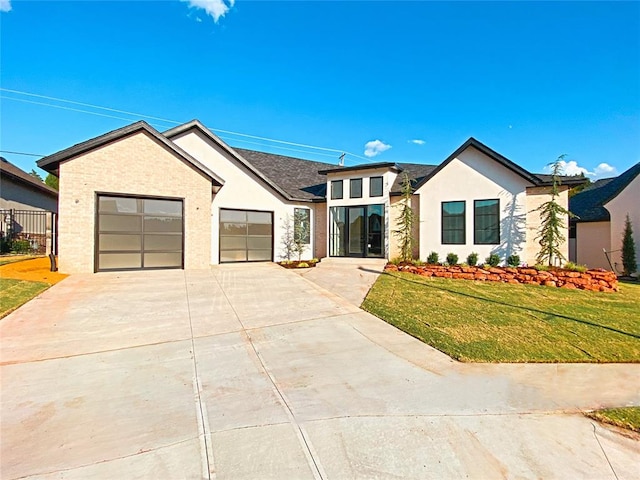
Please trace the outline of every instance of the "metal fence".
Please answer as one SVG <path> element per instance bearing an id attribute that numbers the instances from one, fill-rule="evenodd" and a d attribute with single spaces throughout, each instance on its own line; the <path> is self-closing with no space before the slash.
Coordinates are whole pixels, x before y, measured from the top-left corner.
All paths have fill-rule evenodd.
<path id="1" fill-rule="evenodd" d="M 12 252 L 19 253 L 42 254 L 57 253 L 57 213 L 44 211 L 7 209 L 9 210 L 0 210 L 0 253 L 7 253 Z"/>

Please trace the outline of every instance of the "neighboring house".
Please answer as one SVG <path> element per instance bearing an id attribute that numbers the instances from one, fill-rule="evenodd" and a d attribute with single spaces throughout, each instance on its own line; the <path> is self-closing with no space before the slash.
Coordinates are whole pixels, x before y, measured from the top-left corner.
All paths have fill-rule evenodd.
<path id="1" fill-rule="evenodd" d="M 617 177 L 599 180 L 570 199 L 570 211 L 579 217 L 571 221 L 572 250 L 571 259 L 577 263 L 587 265 L 592 268 L 604 268 L 609 269 L 613 266 L 617 273 L 622 273 L 621 247 L 626 215 L 629 214 L 633 229 L 636 246 L 636 262 L 640 265 L 640 162 Z M 609 255 L 609 261 L 605 253 Z"/>
<path id="2" fill-rule="evenodd" d="M 533 262 L 537 250 L 534 238 L 540 222 L 535 208 L 549 198 L 550 177 L 532 174 L 472 138 L 440 165 L 379 163 L 345 167 L 242 149 L 232 149 L 196 120 L 162 133 L 141 121 L 79 144 L 39 160 L 38 166 L 60 177 L 59 268 L 66 273 L 145 268 L 204 268 L 211 264 L 244 261 L 277 261 L 284 257 L 282 241 L 286 223 L 291 222 L 295 214 L 309 226 L 308 247 L 303 257 L 368 257 L 391 258 L 399 254 L 393 232 L 397 227 L 395 206 L 401 201 L 402 172 L 409 173 L 415 190 L 411 203 L 420 219 L 416 227 L 416 254 L 423 258 L 433 249 L 443 256 L 452 251 L 464 258 L 474 250 L 483 258 L 490 253 L 498 253 L 503 260 L 510 254 L 520 254 L 523 261 Z M 566 208 L 568 187 L 584 180 L 568 177 L 564 179 L 559 200 Z"/>
<path id="3" fill-rule="evenodd" d="M 40 210 L 53 212 L 57 212 L 58 196 L 58 192 L 41 181 L 33 177 L 8 161 L 4 158 L 0 156 L 0 209 L 5 210 L 11 209 L 22 210 Z"/>

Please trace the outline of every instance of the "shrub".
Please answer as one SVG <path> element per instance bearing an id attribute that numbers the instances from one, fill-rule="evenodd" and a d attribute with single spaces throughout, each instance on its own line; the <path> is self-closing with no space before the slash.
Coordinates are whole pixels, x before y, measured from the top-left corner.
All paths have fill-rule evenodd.
<path id="1" fill-rule="evenodd" d="M 427 259 L 427 263 L 430 264 L 438 264 L 439 262 L 439 256 L 437 252 L 433 251 L 428 255 Z"/>
<path id="2" fill-rule="evenodd" d="M 416 266 L 422 266 L 426 263 L 419 259 L 417 259 L 413 261 L 413 265 Z"/>
<path id="3" fill-rule="evenodd" d="M 627 212 L 623 234 L 622 251 L 623 272 L 625 276 L 629 276 L 637 271 L 636 256 L 635 244 L 633 236 L 632 224 L 628 213 Z"/>
<path id="4" fill-rule="evenodd" d="M 537 264 L 532 267 L 538 271 L 547 271 L 551 268 L 547 265 Z"/>
<path id="5" fill-rule="evenodd" d="M 401 257 L 395 257 L 391 259 L 390 259 L 389 263 L 390 263 L 397 266 L 403 261 Z"/>
<path id="6" fill-rule="evenodd" d="M 27 240 L 16 240 L 12 242 L 11 246 L 11 250 L 16 253 L 23 254 L 29 253 L 31 246 L 30 247 L 30 242 Z"/>
<path id="7" fill-rule="evenodd" d="M 493 253 L 488 256 L 485 260 L 486 264 L 490 265 L 492 267 L 497 267 L 500 262 L 500 258 L 497 254 Z"/>
<path id="8" fill-rule="evenodd" d="M 587 271 L 587 266 L 585 265 L 580 265 L 573 262 L 567 262 L 563 265 L 565 269 L 578 272 L 583 273 Z"/>
<path id="9" fill-rule="evenodd" d="M 319 263 L 320 260 L 316 258 L 314 258 L 310 260 L 309 263 L 314 263 L 312 264 Z"/>
<path id="10" fill-rule="evenodd" d="M 511 267 L 518 267 L 520 264 L 520 258 L 518 255 L 512 254 L 514 255 L 510 255 L 507 259 L 507 265 Z"/>
<path id="11" fill-rule="evenodd" d="M 308 268 L 309 266 L 309 264 L 305 262 L 300 262 L 299 264 L 298 262 L 297 268 Z"/>
<path id="12" fill-rule="evenodd" d="M 451 252 L 447 254 L 446 261 L 449 265 L 457 265 L 458 263 L 458 255 L 454 253 Z"/>
<path id="13" fill-rule="evenodd" d="M 473 252 L 467 256 L 467 264 L 470 266 L 476 266 L 478 261 L 478 254 L 475 252 Z"/>

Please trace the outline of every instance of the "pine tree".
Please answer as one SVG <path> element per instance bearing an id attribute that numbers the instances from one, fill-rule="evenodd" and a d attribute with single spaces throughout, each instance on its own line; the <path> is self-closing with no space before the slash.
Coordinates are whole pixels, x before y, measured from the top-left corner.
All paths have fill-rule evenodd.
<path id="1" fill-rule="evenodd" d="M 398 239 L 400 250 L 400 255 L 403 261 L 408 262 L 412 261 L 413 257 L 413 244 L 415 243 L 413 235 L 413 228 L 415 219 L 415 215 L 411 205 L 411 199 L 413 191 L 410 178 L 407 173 L 404 173 L 401 185 L 402 200 L 398 206 L 400 211 L 396 219 L 399 228 L 393 231 L 394 236 Z"/>
<path id="2" fill-rule="evenodd" d="M 561 154 L 556 161 L 551 164 L 552 176 L 551 199 L 544 203 L 533 211 L 540 211 L 541 225 L 536 238 L 540 246 L 540 250 L 536 258 L 537 263 L 542 264 L 546 263 L 551 267 L 555 258 L 561 261 L 566 260 L 560 249 L 560 245 L 566 241 L 565 237 L 561 231 L 566 228 L 564 217 L 576 217 L 556 201 L 559 196 L 559 187 L 561 184 L 560 176 L 562 169 L 562 162 L 565 156 Z"/>
<path id="3" fill-rule="evenodd" d="M 36 169 L 32 169 L 30 173 L 29 171 L 29 175 L 38 180 L 42 182 L 43 182 L 43 180 L 39 173 L 34 170 Z"/>
<path id="4" fill-rule="evenodd" d="M 627 212 L 624 228 L 622 246 L 622 253 L 623 273 L 625 276 L 629 276 L 637 271 L 635 243 L 634 243 L 632 226 L 629 215 Z"/>

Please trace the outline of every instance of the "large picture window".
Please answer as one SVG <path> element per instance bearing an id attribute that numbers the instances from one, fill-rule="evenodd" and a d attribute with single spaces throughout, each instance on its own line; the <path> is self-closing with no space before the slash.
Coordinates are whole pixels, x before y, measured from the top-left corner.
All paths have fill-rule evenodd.
<path id="1" fill-rule="evenodd" d="M 441 240 L 442 244 L 465 244 L 465 201 L 454 201 L 452 202 L 442 202 L 442 232 Z"/>
<path id="2" fill-rule="evenodd" d="M 474 201 L 474 244 L 500 244 L 500 224 L 499 203 L 499 199 L 489 199 L 487 200 L 478 200 Z"/>
<path id="3" fill-rule="evenodd" d="M 306 244 L 310 244 L 310 209 L 304 208 L 294 208 L 294 238 L 297 243 L 300 238 L 301 243 Z"/>
<path id="4" fill-rule="evenodd" d="M 335 181 L 331 181 L 331 199 L 343 199 L 343 181 L 341 180 L 333 180 Z"/>

